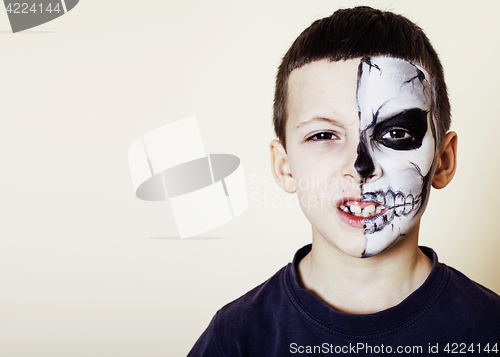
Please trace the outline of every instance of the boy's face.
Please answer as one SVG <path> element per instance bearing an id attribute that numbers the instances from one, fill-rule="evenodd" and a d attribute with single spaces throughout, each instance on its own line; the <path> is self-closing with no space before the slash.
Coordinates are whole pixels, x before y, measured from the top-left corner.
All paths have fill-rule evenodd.
<path id="1" fill-rule="evenodd" d="M 424 70 L 406 61 L 385 57 L 375 57 L 335 62 L 326 60 L 316 61 L 293 71 L 289 77 L 287 113 L 287 162 L 290 170 L 292 190 L 296 190 L 302 209 L 313 226 L 314 231 L 343 252 L 355 257 L 368 257 L 379 253 L 403 237 L 417 225 L 426 205 L 436 152 L 435 122 L 432 118 L 430 80 L 429 74 Z"/>

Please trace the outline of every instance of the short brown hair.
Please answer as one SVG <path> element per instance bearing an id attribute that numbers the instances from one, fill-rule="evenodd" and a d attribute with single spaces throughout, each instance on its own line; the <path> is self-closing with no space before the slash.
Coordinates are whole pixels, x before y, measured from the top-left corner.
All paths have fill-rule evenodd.
<path id="1" fill-rule="evenodd" d="M 338 10 L 330 16 L 316 21 L 301 33 L 286 53 L 278 70 L 276 82 L 273 117 L 275 133 L 286 149 L 287 89 L 289 76 L 292 71 L 314 61 L 325 59 L 336 61 L 372 56 L 388 56 L 405 60 L 419 64 L 427 70 L 431 77 L 431 83 L 433 103 L 433 114 L 436 118 L 437 128 L 437 141 L 440 142 L 449 129 L 451 122 L 450 107 L 442 65 L 429 40 L 421 28 L 403 16 L 390 12 L 377 10 L 366 6 L 355 7 L 355 8 Z"/>

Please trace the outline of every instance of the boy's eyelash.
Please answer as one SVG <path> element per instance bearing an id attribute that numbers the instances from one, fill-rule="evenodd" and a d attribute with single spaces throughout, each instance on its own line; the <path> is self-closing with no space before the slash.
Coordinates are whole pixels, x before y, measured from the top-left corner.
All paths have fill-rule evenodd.
<path id="1" fill-rule="evenodd" d="M 321 141 L 334 140 L 339 139 L 338 135 L 335 133 L 334 132 L 322 131 L 323 132 L 318 132 L 311 135 L 305 140 L 308 141 Z M 328 138 L 321 138 L 313 139 L 323 134 L 325 134 L 325 136 L 331 136 Z"/>

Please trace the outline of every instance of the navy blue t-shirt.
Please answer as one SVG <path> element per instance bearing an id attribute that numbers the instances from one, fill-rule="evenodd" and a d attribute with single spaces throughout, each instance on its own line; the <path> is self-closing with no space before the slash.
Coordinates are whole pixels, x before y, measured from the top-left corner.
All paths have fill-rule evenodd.
<path id="1" fill-rule="evenodd" d="M 439 262 L 436 254 L 432 249 L 424 247 L 419 248 L 432 260 L 432 270 L 425 283 L 398 305 L 375 314 L 353 315 L 336 311 L 310 292 L 299 287 L 296 271 L 299 261 L 312 249 L 310 244 L 297 251 L 292 263 L 288 264 L 267 281 L 219 310 L 206 330 L 195 344 L 189 355 L 193 357 L 206 356 L 234 357 L 241 356 L 265 357 L 270 356 L 310 356 L 385 355 L 389 354 L 429 356 L 461 355 L 472 356 L 497 356 L 500 348 L 500 296 L 469 279 L 458 271 Z"/>

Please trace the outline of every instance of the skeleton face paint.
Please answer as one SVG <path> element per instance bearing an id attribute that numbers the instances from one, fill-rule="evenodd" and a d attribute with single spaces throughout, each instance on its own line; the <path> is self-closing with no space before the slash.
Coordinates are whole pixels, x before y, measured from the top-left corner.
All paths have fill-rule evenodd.
<path id="1" fill-rule="evenodd" d="M 381 252 L 409 232 L 418 222 L 427 201 L 436 149 L 435 124 L 432 117 L 430 78 L 425 70 L 407 61 L 385 57 L 375 57 L 334 62 L 323 60 L 310 63 L 292 71 L 289 79 L 287 113 L 287 151 L 286 159 L 290 172 L 291 185 L 297 193 L 301 207 L 313 228 L 313 241 L 332 247 L 354 257 L 369 257 Z"/>
<path id="2" fill-rule="evenodd" d="M 360 139 L 355 167 L 361 178 L 361 186 L 362 216 L 370 213 L 368 219 L 362 220 L 365 231 L 365 248 L 364 257 L 372 256 L 382 251 L 402 237 L 413 227 L 420 217 L 426 204 L 436 149 L 435 124 L 432 117 L 429 75 L 422 69 L 411 63 L 398 59 L 382 57 L 362 58 L 359 66 L 357 98 L 360 121 Z"/>

